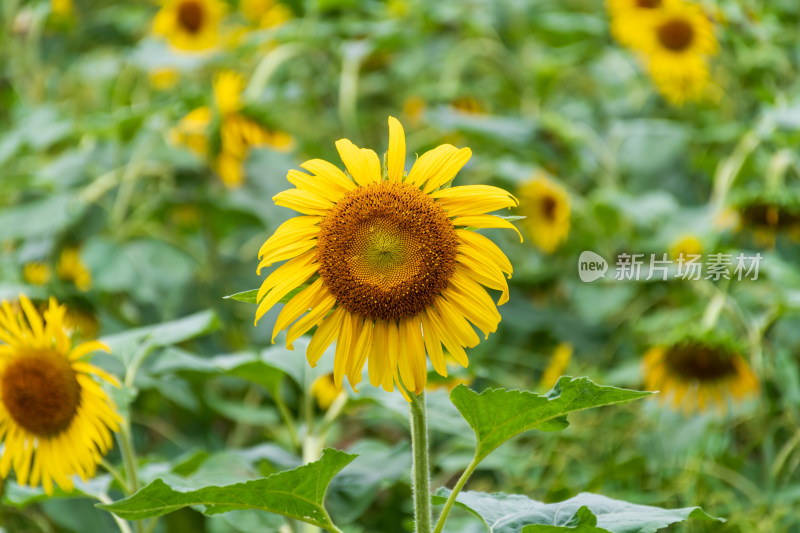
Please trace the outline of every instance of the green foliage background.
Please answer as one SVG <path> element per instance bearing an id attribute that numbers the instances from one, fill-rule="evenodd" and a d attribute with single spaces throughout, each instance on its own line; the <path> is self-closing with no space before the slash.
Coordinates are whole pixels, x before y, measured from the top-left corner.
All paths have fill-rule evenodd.
<path id="1" fill-rule="evenodd" d="M 132 1 L 76 0 L 72 16 L 55 17 L 49 2 L 2 0 L 0 39 L 0 297 L 54 297 L 95 316 L 114 354 L 94 361 L 128 380 L 117 401 L 128 406 L 143 484 L 164 476 L 185 487 L 242 482 L 301 465 L 304 457 L 297 440 L 309 423 L 324 429 L 317 444 L 362 454 L 334 480 L 326 502 L 334 521 L 349 532 L 401 532 L 410 522 L 406 405 L 402 397 L 364 387 L 332 422 L 307 399 L 310 383 L 332 367 L 332 352 L 314 369 L 307 368 L 301 341 L 293 352 L 268 344 L 276 311 L 253 327 L 254 306 L 221 297 L 258 286 L 256 251 L 289 211 L 272 205 L 271 196 L 289 187 L 284 174 L 304 160 L 319 157 L 338 163 L 333 141 L 345 136 L 382 154 L 388 139 L 386 116 L 397 116 L 405 124 L 410 154 L 446 142 L 470 147 L 475 154 L 456 184 L 491 183 L 514 191 L 542 169 L 566 186 L 571 199 L 572 227 L 567 242 L 550 256 L 501 232 L 490 232 L 515 265 L 511 296 L 498 331 L 470 352 L 470 367 L 455 373 L 480 391 L 490 386 L 545 391 L 540 378 L 556 345 L 570 342 L 575 352 L 565 373 L 588 376 L 601 383 L 643 390 L 641 359 L 646 349 L 689 329 L 707 315 L 709 301 L 723 304 L 713 332 L 735 344 L 760 378 L 761 394 L 728 410 L 685 414 L 661 406 L 657 399 L 572 415 L 570 429 L 556 433 L 531 432 L 503 446 L 482 463 L 467 488 L 472 491 L 516 493 L 552 503 L 589 491 L 642 504 L 672 508 L 698 505 L 727 523 L 688 522 L 674 531 L 800 532 L 800 278 L 797 227 L 766 228 L 775 238 L 766 244 L 757 220 L 721 228 L 718 216 L 764 200 L 800 213 L 797 146 L 800 141 L 800 13 L 795 0 L 707 0 L 700 3 L 713 15 L 722 51 L 711 67 L 720 100 L 673 108 L 659 97 L 635 56 L 612 41 L 601 0 L 292 1 L 293 19 L 277 29 L 245 32 L 238 43 L 198 57 L 177 54 L 149 31 L 158 5 Z M 239 189 L 227 189 L 204 161 L 168 142 L 169 132 L 189 110 L 213 103 L 211 80 L 221 69 L 240 71 L 248 82 L 246 110 L 266 125 L 286 131 L 298 141 L 293 153 L 253 150 L 246 162 L 246 183 Z M 619 251 L 664 252 L 684 233 L 698 236 L 706 252 L 761 252 L 765 259 L 757 282 L 697 282 L 581 283 L 577 276 L 577 256 L 588 249 L 610 258 Z M 49 498 L 6 480 L 0 510 L 0 527 L 11 533 L 30 531 L 104 533 L 115 528 L 109 514 L 74 494 Z M 441 390 L 429 393 L 435 486 L 454 481 L 471 460 L 475 439 Z M 209 517 L 188 507 L 151 524 L 158 532 L 278 531 L 285 519 L 247 509 Z M 25 284 L 22 267 L 33 260 L 55 267 L 61 250 L 76 245 L 93 278 L 86 293 L 54 275 L 44 288 Z M 180 83 L 166 91 L 153 88 L 148 74 L 165 66 L 179 71 Z M 101 474 L 81 491 L 122 497 L 109 475 Z M 471 514 L 454 513 L 452 531 L 486 531 Z M 468 98 L 481 110 L 467 114 L 453 104 Z M 227 25 L 244 24 L 232 2 Z M 424 101 L 424 111 L 413 114 L 409 102 Z M 121 463 L 117 449 L 108 460 Z"/>

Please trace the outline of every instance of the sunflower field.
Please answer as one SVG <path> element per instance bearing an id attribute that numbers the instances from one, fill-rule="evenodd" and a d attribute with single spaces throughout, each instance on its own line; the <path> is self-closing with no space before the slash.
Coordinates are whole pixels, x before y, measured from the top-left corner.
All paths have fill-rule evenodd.
<path id="1" fill-rule="evenodd" d="M 787 0 L 0 0 L 0 533 L 657 533 L 800 533 L 800 4 Z"/>

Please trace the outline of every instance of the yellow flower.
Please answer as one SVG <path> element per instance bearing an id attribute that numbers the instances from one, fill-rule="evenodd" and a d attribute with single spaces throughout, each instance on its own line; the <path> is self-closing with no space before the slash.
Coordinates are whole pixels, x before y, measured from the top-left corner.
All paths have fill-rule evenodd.
<path id="1" fill-rule="evenodd" d="M 696 235 L 684 235 L 671 244 L 670 251 L 670 257 L 674 260 L 678 260 L 683 253 L 683 258 L 688 260 L 689 256 L 696 255 L 701 255 L 703 251 L 702 241 Z"/>
<path id="2" fill-rule="evenodd" d="M 294 146 L 294 139 L 287 133 L 277 130 L 270 130 L 240 113 L 243 105 L 240 97 L 245 85 L 242 76 L 230 71 L 224 71 L 215 77 L 213 84 L 214 99 L 220 118 L 220 144 L 219 151 L 213 158 L 213 167 L 227 187 L 237 187 L 244 182 L 244 162 L 251 147 L 269 147 L 277 151 L 290 151 Z M 170 140 L 175 145 L 184 145 L 200 156 L 207 157 L 209 153 L 209 128 L 212 122 L 213 113 L 211 108 L 203 106 L 188 113 L 170 133 Z"/>
<path id="3" fill-rule="evenodd" d="M 213 82 L 213 91 L 217 108 L 223 117 L 239 111 L 242 105 L 240 95 L 244 88 L 244 78 L 239 74 L 232 71 L 223 71 L 216 76 Z"/>
<path id="4" fill-rule="evenodd" d="M 281 25 L 292 18 L 292 11 L 285 5 L 274 0 L 241 0 L 240 8 L 245 17 L 253 24 L 261 28 L 270 28 L 277 27 Z"/>
<path id="5" fill-rule="evenodd" d="M 59 17 L 65 18 L 69 17 L 73 14 L 74 6 L 72 0 L 51 0 L 51 12 L 55 15 Z"/>
<path id="6" fill-rule="evenodd" d="M 642 40 L 639 46 L 646 59 L 647 66 L 652 78 L 662 95 L 673 103 L 678 104 L 701 99 L 705 95 L 710 79 L 708 64 L 708 58 L 717 52 L 718 45 L 713 33 L 713 26 L 700 7 L 689 4 L 680 3 L 667 5 L 646 22 L 640 25 Z"/>
<path id="7" fill-rule="evenodd" d="M 426 105 L 425 100 L 418 96 L 411 96 L 404 101 L 402 111 L 403 114 L 413 125 L 418 126 L 421 122 L 423 116 L 425 112 Z"/>
<path id="8" fill-rule="evenodd" d="M 112 376 L 85 361 L 85 356 L 96 350 L 109 350 L 96 340 L 74 346 L 64 329 L 65 307 L 51 298 L 48 309 L 40 316 L 26 296 L 20 295 L 20 309 L 15 311 L 9 302 L 3 300 L 0 312 L 0 438 L 4 445 L 0 466 L 0 477 L 5 478 L 13 465 L 19 485 L 42 486 L 49 495 L 53 493 L 54 483 L 66 491 L 73 489 L 72 476 L 77 475 L 84 480 L 92 477 L 101 458 L 112 446 L 112 431 L 118 431 L 120 419 L 111 400 L 95 377 L 119 386 Z"/>
<path id="9" fill-rule="evenodd" d="M 728 348 L 714 343 L 689 340 L 670 346 L 659 346 L 651 348 L 644 357 L 643 364 L 646 389 L 661 391 L 661 401 L 665 404 L 671 397 L 673 409 L 683 406 L 685 412 L 701 411 L 711 404 L 721 408 L 726 407 L 729 400 L 740 400 L 759 391 L 759 384 L 756 376 L 741 356 Z"/>
<path id="10" fill-rule="evenodd" d="M 99 329 L 99 323 L 97 317 L 91 312 L 72 307 L 68 307 L 63 319 L 64 327 L 70 335 L 84 339 L 95 338 Z"/>
<path id="11" fill-rule="evenodd" d="M 561 343 L 556 348 L 551 358 L 550 362 L 543 375 L 540 382 L 543 388 L 552 388 L 558 380 L 563 374 L 567 367 L 571 359 L 573 352 L 573 348 L 571 344 L 567 343 Z"/>
<path id="12" fill-rule="evenodd" d="M 288 179 L 296 188 L 276 194 L 274 203 L 302 213 L 282 224 L 260 249 L 258 271 L 280 261 L 287 261 L 270 274 L 259 289 L 256 321 L 291 291 L 311 282 L 285 305 L 278 316 L 271 340 L 287 327 L 287 346 L 318 325 L 307 349 L 308 362 L 314 367 L 328 346 L 336 340 L 333 378 L 338 389 L 345 374 L 353 387 L 357 386 L 366 363 L 371 383 L 391 392 L 397 383 L 401 391 L 422 392 L 427 380 L 426 352 L 437 374 L 447 376 L 442 344 L 463 367 L 469 363 L 463 347 L 473 347 L 480 342 L 470 322 L 487 335 L 496 330 L 500 317 L 495 304 L 482 285 L 502 292 L 499 305 L 509 300 L 505 274 L 512 273 L 510 262 L 491 240 L 467 228 L 515 228 L 507 220 L 484 213 L 517 205 L 515 198 L 501 188 L 479 185 L 446 188 L 471 155 L 471 150 L 444 144 L 422 155 L 406 175 L 405 135 L 399 120 L 389 117 L 389 145 L 384 169 L 376 152 L 359 148 L 345 138 L 335 142 L 349 175 L 330 163 L 316 158 L 300 165 L 311 174 L 290 169 Z"/>
<path id="13" fill-rule="evenodd" d="M 148 74 L 149 81 L 152 87 L 160 91 L 168 90 L 174 87 L 178 82 L 180 77 L 179 73 L 176 69 L 169 67 L 162 67 L 164 68 L 159 68 L 152 71 Z"/>
<path id="14" fill-rule="evenodd" d="M 200 156 L 206 156 L 209 152 L 208 129 L 211 123 L 212 117 L 212 113 L 210 107 L 201 107 L 193 110 L 181 119 L 177 126 L 170 130 L 169 139 L 172 144 L 178 146 L 185 146 L 195 153 Z"/>
<path id="15" fill-rule="evenodd" d="M 471 96 L 464 96 L 454 99 L 450 104 L 456 109 L 462 112 L 470 114 L 480 114 L 485 112 L 485 107 L 475 98 Z"/>
<path id="16" fill-rule="evenodd" d="M 68 247 L 63 250 L 60 256 L 56 269 L 58 276 L 65 281 L 71 281 L 81 291 L 86 291 L 90 289 L 92 280 L 90 271 L 81 260 L 78 248 L 74 247 Z"/>
<path id="17" fill-rule="evenodd" d="M 312 396 L 316 399 L 319 406 L 322 410 L 328 410 L 330 407 L 340 394 L 345 394 L 341 389 L 336 387 L 333 374 L 332 373 L 328 373 L 316 379 L 312 384 L 310 392 Z"/>
<path id="18" fill-rule="evenodd" d="M 642 43 L 645 37 L 641 30 L 641 26 L 660 11 L 667 4 L 673 4 L 677 0 L 607 0 L 608 11 L 611 18 L 610 24 L 612 34 L 617 41 L 626 46 L 637 47 Z"/>
<path id="19" fill-rule="evenodd" d="M 24 265 L 23 270 L 23 277 L 26 282 L 33 285 L 41 286 L 46 284 L 50 280 L 51 276 L 50 268 L 46 263 L 38 262 L 31 262 Z"/>
<path id="20" fill-rule="evenodd" d="M 154 33 L 165 37 L 174 48 L 182 51 L 195 52 L 208 50 L 215 47 L 219 41 L 220 24 L 225 12 L 225 5 L 218 0 L 166 0 L 163 6 L 155 16 L 153 29 Z"/>
<path id="21" fill-rule="evenodd" d="M 543 175 L 539 175 L 522 186 L 519 192 L 520 202 L 520 214 L 526 216 L 522 223 L 536 246 L 546 253 L 553 253 L 561 243 L 567 239 L 570 227 L 570 205 L 568 193 L 561 185 Z"/>

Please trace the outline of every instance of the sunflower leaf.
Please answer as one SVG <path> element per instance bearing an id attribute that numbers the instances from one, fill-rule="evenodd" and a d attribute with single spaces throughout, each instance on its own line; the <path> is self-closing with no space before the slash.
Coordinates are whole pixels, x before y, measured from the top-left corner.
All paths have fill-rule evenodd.
<path id="1" fill-rule="evenodd" d="M 478 462 L 506 441 L 522 432 L 533 429 L 552 431 L 564 429 L 569 425 L 565 415 L 573 412 L 600 406 L 627 403 L 653 393 L 597 385 L 587 378 L 562 377 L 548 394 L 543 396 L 531 392 L 516 390 L 490 389 L 479 394 L 463 385 L 456 387 L 449 396 L 451 400 L 475 432 L 478 444 L 475 456 Z"/>
<path id="2" fill-rule="evenodd" d="M 257 302 L 257 297 L 258 289 L 254 289 L 252 290 L 244 291 L 225 296 L 224 295 L 223 299 L 231 299 L 237 301 L 256 304 Z"/>
<path id="3" fill-rule="evenodd" d="M 221 486 L 210 485 L 197 488 L 188 488 L 169 484 L 161 479 L 157 479 L 129 497 L 110 504 L 97 506 L 102 509 L 112 512 L 124 519 L 135 520 L 164 515 L 188 506 L 204 506 L 204 514 L 210 515 L 237 510 L 254 509 L 284 515 L 323 528 L 333 529 L 333 524 L 323 504 L 328 485 L 337 474 L 357 456 L 333 449 L 326 449 L 319 460 L 291 470 L 277 473 L 261 479 Z"/>
<path id="4" fill-rule="evenodd" d="M 225 296 L 222 299 L 231 299 L 237 301 L 248 303 L 256 304 L 258 303 L 257 296 L 259 289 L 254 289 L 252 290 L 244 291 Z M 278 302 L 283 304 L 287 303 L 296 295 L 307 287 L 311 283 L 306 283 L 292 290 Z"/>
<path id="5" fill-rule="evenodd" d="M 653 533 L 663 528 L 690 519 L 709 521 L 724 521 L 706 513 L 698 507 L 675 509 L 665 509 L 658 507 L 639 505 L 590 493 L 583 493 L 562 502 L 548 504 L 532 500 L 522 495 L 513 495 L 501 493 L 461 492 L 456 499 L 456 505 L 477 516 L 492 533 Z M 433 504 L 442 504 L 451 492 L 447 489 L 441 488 L 433 498 Z"/>

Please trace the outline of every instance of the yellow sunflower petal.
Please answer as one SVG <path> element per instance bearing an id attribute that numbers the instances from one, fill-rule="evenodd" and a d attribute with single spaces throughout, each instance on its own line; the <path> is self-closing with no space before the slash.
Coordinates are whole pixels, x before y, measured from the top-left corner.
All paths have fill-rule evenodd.
<path id="1" fill-rule="evenodd" d="M 296 189 L 291 189 L 280 192 L 272 198 L 275 205 L 286 207 L 307 215 L 326 215 L 333 204 L 332 202 L 312 192 Z"/>
<path id="2" fill-rule="evenodd" d="M 348 139 L 339 139 L 335 144 L 341 158 L 350 174 L 356 182 L 362 187 L 381 179 L 380 170 L 380 163 L 378 158 L 374 151 L 366 149 L 360 149 Z"/>
<path id="3" fill-rule="evenodd" d="M 469 216 L 463 216 L 457 217 L 452 221 L 455 226 L 464 226 L 478 228 L 495 228 L 512 229 L 516 231 L 520 238 L 520 242 L 523 242 L 522 235 L 516 227 L 507 220 L 493 215 L 473 215 Z"/>
<path id="4" fill-rule="evenodd" d="M 401 182 L 403 179 L 405 167 L 406 151 L 405 136 L 403 128 L 400 122 L 395 118 L 390 116 L 388 120 L 389 126 L 389 144 L 387 154 L 387 162 L 388 178 L 390 182 Z"/>

